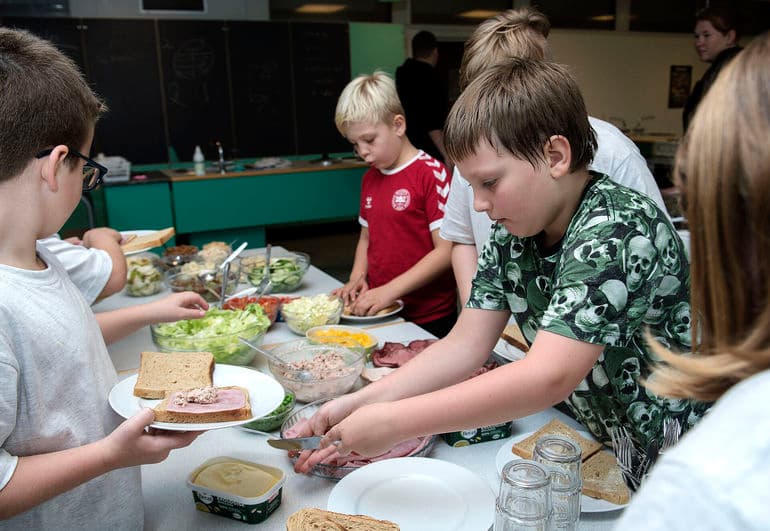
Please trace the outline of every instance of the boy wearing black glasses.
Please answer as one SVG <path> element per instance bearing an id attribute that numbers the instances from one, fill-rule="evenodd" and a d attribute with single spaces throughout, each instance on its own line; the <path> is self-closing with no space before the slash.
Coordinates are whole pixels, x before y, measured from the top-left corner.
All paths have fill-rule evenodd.
<path id="1" fill-rule="evenodd" d="M 145 410 L 121 424 L 107 402 L 108 393 L 118 378 L 106 350 L 105 341 L 114 341 L 149 323 L 200 317 L 208 304 L 197 294 L 185 293 L 130 309 L 100 314 L 100 324 L 56 257 L 35 241 L 59 230 L 79 202 L 82 191 L 98 186 L 105 169 L 84 155 L 91 143 L 95 124 L 104 106 L 83 80 L 75 65 L 52 45 L 25 32 L 0 27 L 0 383 L 0 527 L 20 529 L 77 528 L 142 529 L 143 514 L 138 465 L 163 460 L 172 449 L 189 445 L 198 433 L 145 432 L 145 427 L 153 422 L 152 410 Z"/>

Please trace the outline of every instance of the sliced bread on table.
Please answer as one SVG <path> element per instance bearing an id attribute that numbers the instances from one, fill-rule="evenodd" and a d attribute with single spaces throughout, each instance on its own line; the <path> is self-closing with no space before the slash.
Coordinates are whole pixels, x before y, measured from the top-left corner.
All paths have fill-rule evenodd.
<path id="1" fill-rule="evenodd" d="M 602 448 L 602 444 L 598 442 L 590 440 L 582 436 L 578 432 L 557 419 L 553 419 L 530 436 L 514 444 L 512 448 L 513 453 L 525 459 L 532 459 L 535 445 L 539 438 L 548 435 L 560 435 L 568 438 L 574 441 L 580 445 L 582 453 L 583 462 Z"/>
<path id="2" fill-rule="evenodd" d="M 529 345 L 520 328 L 516 323 L 509 323 L 504 329 L 501 335 L 501 338 L 513 346 L 525 353 L 529 352 Z"/>
<path id="3" fill-rule="evenodd" d="M 350 515 L 314 508 L 305 508 L 293 513 L 286 522 L 286 531 L 399 531 L 399 525 L 386 520 L 380 520 L 363 515 Z"/>
<path id="4" fill-rule="evenodd" d="M 603 499 L 615 504 L 620 505 L 628 503 L 630 499 L 630 492 L 624 481 L 621 471 L 613 454 L 607 451 L 599 451 L 585 461 L 582 465 L 583 486 L 582 490 L 583 494 L 595 498 Z"/>
<path id="5" fill-rule="evenodd" d="M 137 251 L 160 246 L 166 242 L 175 235 L 175 231 L 174 227 L 170 227 L 143 235 L 131 238 L 121 245 L 121 249 L 124 253 Z"/>
<path id="6" fill-rule="evenodd" d="M 205 387 L 211 386 L 215 362 L 212 354 L 208 352 L 167 352 L 142 352 L 138 377 L 132 393 L 136 396 L 148 399 L 161 399 L 165 397 L 167 391 Z"/>
<path id="7" fill-rule="evenodd" d="M 155 421 L 171 423 L 205 423 L 238 421 L 252 418 L 248 390 L 239 386 L 228 386 L 224 387 L 210 387 L 185 390 L 169 391 L 163 401 L 154 408 L 155 416 Z"/>

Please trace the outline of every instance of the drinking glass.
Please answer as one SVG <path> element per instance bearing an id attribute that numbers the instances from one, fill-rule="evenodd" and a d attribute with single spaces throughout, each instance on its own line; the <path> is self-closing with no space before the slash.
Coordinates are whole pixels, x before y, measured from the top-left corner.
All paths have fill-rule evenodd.
<path id="1" fill-rule="evenodd" d="M 518 460 L 507 463 L 503 469 L 499 493 L 496 502 L 495 531 L 548 531 L 551 513 L 551 481 L 548 469 L 541 464 L 528 460 Z"/>
<path id="2" fill-rule="evenodd" d="M 537 440 L 533 453 L 533 460 L 544 465 L 550 470 L 553 514 L 553 528 L 561 530 L 575 530 L 580 516 L 582 479 L 581 475 L 582 451 L 578 443 L 566 437 L 555 435 L 547 435 Z"/>

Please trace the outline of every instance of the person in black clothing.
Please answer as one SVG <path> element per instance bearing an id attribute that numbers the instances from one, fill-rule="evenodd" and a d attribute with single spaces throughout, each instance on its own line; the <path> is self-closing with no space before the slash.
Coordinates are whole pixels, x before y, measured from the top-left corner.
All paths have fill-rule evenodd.
<path id="1" fill-rule="evenodd" d="M 696 51 L 702 61 L 712 63 L 709 68 L 695 85 L 684 106 L 683 115 L 683 126 L 686 133 L 690 121 L 698 105 L 716 79 L 721 69 L 743 49 L 737 45 L 739 37 L 739 31 L 736 16 L 732 10 L 724 6 L 712 6 L 700 10 L 697 14 L 694 34 Z"/>
<path id="2" fill-rule="evenodd" d="M 447 163 L 444 152 L 443 137 L 443 127 L 447 112 L 446 102 L 442 95 L 442 89 L 435 68 L 438 58 L 438 48 L 435 36 L 429 31 L 421 31 L 412 38 L 412 58 L 408 58 L 396 71 L 396 81 L 397 91 L 404 110 L 407 124 L 407 136 L 414 146 Z"/>

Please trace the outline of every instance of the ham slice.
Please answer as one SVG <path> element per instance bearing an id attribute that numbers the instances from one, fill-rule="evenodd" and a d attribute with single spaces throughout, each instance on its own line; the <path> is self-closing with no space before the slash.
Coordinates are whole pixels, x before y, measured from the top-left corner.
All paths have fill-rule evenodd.
<path id="1" fill-rule="evenodd" d="M 372 354 L 372 363 L 377 367 L 391 367 L 396 368 L 402 366 L 426 348 L 437 341 L 436 339 L 430 339 L 426 340 L 413 340 L 407 345 L 395 342 L 386 342 L 381 349 L 375 350 Z"/>

